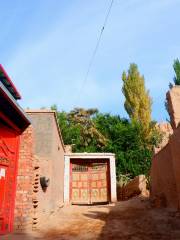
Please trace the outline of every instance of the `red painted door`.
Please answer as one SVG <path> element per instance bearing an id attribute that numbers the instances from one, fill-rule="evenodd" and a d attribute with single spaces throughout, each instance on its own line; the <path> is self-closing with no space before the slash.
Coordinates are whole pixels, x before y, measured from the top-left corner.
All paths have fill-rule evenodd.
<path id="1" fill-rule="evenodd" d="M 95 203 L 108 202 L 109 200 L 109 169 L 108 164 L 106 160 L 83 160 L 85 161 L 79 160 L 75 160 L 71 162 L 71 180 L 70 184 L 71 194 L 71 203 L 76 204 L 91 204 Z"/>
<path id="2" fill-rule="evenodd" d="M 8 128 L 8 127 L 1 123 L 0 124 L 0 234 L 2 234 L 7 233 L 12 231 L 14 214 L 15 194 L 16 185 L 17 169 L 17 165 L 19 141 L 19 137 L 17 133 L 12 129 Z"/>
<path id="3" fill-rule="evenodd" d="M 7 169 L 5 166 L 0 166 L 0 209 L 2 209 L 4 200 L 5 183 L 5 181 Z"/>
<path id="4" fill-rule="evenodd" d="M 0 221 L 1 231 L 5 232 L 3 231 L 5 231 L 3 212 L 2 210 L 3 210 L 5 202 L 4 199 L 5 201 L 5 184 L 6 180 L 4 179 L 6 179 L 7 169 L 6 167 L 1 165 L 0 168 Z"/>

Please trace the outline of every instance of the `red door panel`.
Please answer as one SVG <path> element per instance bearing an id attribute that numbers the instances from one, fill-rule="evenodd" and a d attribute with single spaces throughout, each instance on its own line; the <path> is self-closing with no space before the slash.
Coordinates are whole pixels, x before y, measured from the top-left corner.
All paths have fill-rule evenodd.
<path id="1" fill-rule="evenodd" d="M 4 197 L 5 188 L 5 184 L 6 172 L 6 170 L 7 172 L 6 167 L 0 166 L 0 212 L 3 207 Z"/>
<path id="2" fill-rule="evenodd" d="M 7 233 L 12 231 L 14 214 L 15 194 L 16 185 L 17 169 L 17 165 L 19 141 L 19 137 L 17 133 L 15 131 L 0 123 L 0 234 L 2 234 Z"/>
<path id="3" fill-rule="evenodd" d="M 4 220 L 3 211 L 2 211 L 4 208 L 5 192 L 5 183 L 7 168 L 3 166 L 0 166 L 0 227 L 1 231 L 5 231 L 4 226 Z"/>

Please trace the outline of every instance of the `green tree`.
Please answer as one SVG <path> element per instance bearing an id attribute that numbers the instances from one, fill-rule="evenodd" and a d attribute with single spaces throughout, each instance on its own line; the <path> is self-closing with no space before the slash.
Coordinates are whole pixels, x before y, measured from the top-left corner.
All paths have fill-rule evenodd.
<path id="1" fill-rule="evenodd" d="M 149 95 L 149 91 L 145 89 L 145 84 L 144 77 L 140 75 L 139 71 L 138 70 L 138 66 L 135 64 L 130 64 L 130 66 L 128 72 L 129 73 L 123 72 L 122 76 L 123 84 L 122 91 L 125 97 L 125 101 L 124 105 L 127 112 L 132 122 L 137 122 L 141 124 L 143 129 L 143 133 L 145 137 L 149 137 L 150 133 L 151 114 L 151 110 L 152 102 L 151 98 Z"/>
<path id="2" fill-rule="evenodd" d="M 175 85 L 180 85 L 180 62 L 178 58 L 175 60 L 174 61 L 173 67 L 174 69 L 175 73 L 174 80 L 173 78 Z"/>
<path id="3" fill-rule="evenodd" d="M 74 108 L 68 115 L 68 119 L 73 125 L 78 127 L 80 130 L 80 145 L 77 145 L 76 143 L 76 151 L 81 151 L 83 150 L 88 152 L 97 151 L 97 150 L 101 151 L 101 150 L 106 144 L 107 140 L 103 135 L 102 133 L 98 131 L 92 119 L 95 114 L 97 114 L 98 110 L 96 109 L 92 109 Z"/>
<path id="4" fill-rule="evenodd" d="M 175 85 L 180 85 L 180 62 L 178 58 L 174 60 L 173 67 L 175 74 L 174 78 L 173 79 Z M 170 117 L 170 113 L 167 98 L 164 103 L 165 107 L 166 110 Z M 170 82 L 169 85 L 169 89 L 172 89 L 174 85 L 172 85 L 174 84 Z M 168 118 L 167 120 L 170 122 L 170 121 Z"/>
<path id="5" fill-rule="evenodd" d="M 58 108 L 56 104 L 54 104 L 50 107 L 51 109 L 52 110 L 57 112 L 58 110 Z"/>
<path id="6" fill-rule="evenodd" d="M 99 113 L 97 109 L 88 109 L 76 108 L 68 113 L 61 111 L 61 112 L 57 110 L 57 106 L 52 108 L 57 111 L 57 115 L 64 142 L 65 144 L 69 145 L 73 145 L 73 152 L 110 152 L 115 153 L 116 157 L 116 164 L 117 176 L 127 176 L 131 178 L 140 174 L 148 174 L 150 167 L 151 159 L 153 152 L 153 148 L 158 142 L 159 136 L 156 131 L 154 132 L 152 131 L 151 137 L 145 144 L 144 138 L 142 134 L 142 125 L 138 122 L 132 122 L 117 115 L 105 114 Z"/>
<path id="7" fill-rule="evenodd" d="M 69 145 L 75 146 L 75 145 L 79 146 L 81 143 L 80 138 L 81 140 L 81 130 L 80 126 L 76 125 L 74 125 L 70 120 L 69 122 L 68 114 L 66 112 L 62 111 L 63 112 L 58 112 L 57 115 L 59 124 L 63 138 L 64 144 Z"/>
<path id="8" fill-rule="evenodd" d="M 144 139 L 141 133 L 142 132 L 142 128 L 141 124 L 137 122 L 132 123 L 126 119 L 121 118 L 118 116 L 113 116 L 109 114 L 98 114 L 94 119 L 96 126 L 108 140 L 107 144 L 104 150 L 106 152 L 110 152 L 115 153 L 116 157 L 116 166 L 117 176 L 123 175 L 127 176 L 127 174 L 131 178 L 141 174 L 145 174 L 148 175 L 150 167 L 153 151 L 153 147 L 158 143 L 159 137 L 156 132 L 152 134 L 148 144 L 144 144 Z"/>
<path id="9" fill-rule="evenodd" d="M 64 111 L 58 111 L 58 108 L 56 104 L 55 104 L 51 106 L 51 110 L 52 110 L 56 111 L 58 123 L 60 127 L 61 131 L 61 132 L 63 139 L 65 145 L 72 145 L 72 146 L 76 143 L 78 145 L 80 145 L 80 127 L 76 125 L 76 126 L 71 122 L 69 121 L 68 114 Z"/>

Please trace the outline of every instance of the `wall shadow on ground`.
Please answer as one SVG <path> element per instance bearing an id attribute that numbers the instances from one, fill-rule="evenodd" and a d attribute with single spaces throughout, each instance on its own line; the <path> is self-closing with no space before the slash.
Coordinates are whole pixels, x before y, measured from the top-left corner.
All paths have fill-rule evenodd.
<path id="1" fill-rule="evenodd" d="M 176 212 L 169 212 L 165 209 L 153 209 L 147 204 L 142 203 L 142 206 L 140 206 L 141 203 L 133 205 L 133 200 L 128 207 L 127 203 L 120 202 L 111 207 L 107 207 L 110 213 L 103 214 L 98 211 L 92 211 L 84 216 L 89 217 L 87 218 L 97 219 L 97 216 L 101 220 L 105 222 L 104 226 L 103 226 L 99 235 L 96 239 L 99 240 L 131 240 L 159 240 L 157 239 L 166 240 L 180 240 L 180 217 L 176 216 Z"/>
<path id="2" fill-rule="evenodd" d="M 21 234 L 9 234 L 1 236 L 0 234 L 0 239 L 3 240 L 39 240 L 44 238 L 42 238 L 33 236 L 32 234 L 28 233 L 25 233 Z"/>

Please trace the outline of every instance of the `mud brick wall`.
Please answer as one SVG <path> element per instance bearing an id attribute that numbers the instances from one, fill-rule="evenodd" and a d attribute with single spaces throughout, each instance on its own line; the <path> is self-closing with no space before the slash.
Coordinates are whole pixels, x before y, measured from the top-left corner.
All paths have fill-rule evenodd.
<path id="1" fill-rule="evenodd" d="M 157 207 L 167 207 L 178 208 L 178 201 L 177 186 L 174 169 L 173 163 L 172 148 L 172 141 L 171 141 L 158 153 L 155 155 L 152 161 L 151 174 L 151 200 L 154 206 Z"/>
<path id="2" fill-rule="evenodd" d="M 40 188 L 40 180 L 39 182 L 40 173 L 39 160 L 37 156 L 34 156 L 33 161 L 33 170 L 34 168 L 33 175 L 33 184 L 32 182 L 33 188 L 33 194 L 32 203 L 33 207 L 32 216 L 32 230 L 34 231 L 38 229 L 39 217 L 39 202 L 38 195 Z"/>
<path id="3" fill-rule="evenodd" d="M 32 205 L 33 189 L 32 185 L 33 181 L 33 154 L 32 150 L 33 140 L 33 135 L 32 128 L 30 125 L 21 136 L 20 141 L 20 148 L 18 166 L 18 174 L 17 179 L 16 198 L 15 206 L 14 219 L 14 232 L 25 232 L 31 229 L 32 229 Z"/>
<path id="4" fill-rule="evenodd" d="M 179 169 L 180 163 L 180 86 L 174 86 L 167 94 L 168 111 L 170 115 L 170 121 L 173 131 L 170 135 L 168 143 L 154 156 L 152 160 L 151 173 L 151 199 L 155 206 L 166 206 L 180 210 L 180 167 Z"/>
<path id="5" fill-rule="evenodd" d="M 157 205 L 160 206 L 165 206 L 177 209 L 179 210 L 180 208 L 180 167 L 179 169 L 180 163 L 180 125 L 176 130 L 175 128 L 173 135 L 171 136 L 169 141 L 167 145 L 159 152 L 153 157 L 151 169 L 151 199 L 155 206 Z"/>
<path id="6" fill-rule="evenodd" d="M 55 112 L 46 110 L 33 111 L 29 110 L 28 109 L 27 113 L 32 123 L 34 136 L 33 153 L 38 159 L 37 165 L 39 169 L 34 172 L 34 177 L 36 183 L 37 173 L 39 177 L 46 177 L 50 179 L 49 185 L 45 191 L 42 189 L 41 185 L 36 187 L 33 191 L 34 191 L 33 202 L 33 210 L 34 214 L 33 221 L 33 229 L 36 229 L 52 212 L 56 210 L 63 205 L 64 179 L 64 152 L 63 143 L 61 142 L 60 133 L 58 130 L 57 122 L 56 121 Z"/>
<path id="7" fill-rule="evenodd" d="M 162 123 L 160 123 L 156 125 L 157 130 L 161 132 L 163 137 L 162 141 L 156 148 L 155 146 L 154 153 L 156 154 L 168 144 L 170 137 L 173 133 L 173 130 L 170 123 L 166 122 Z"/>

